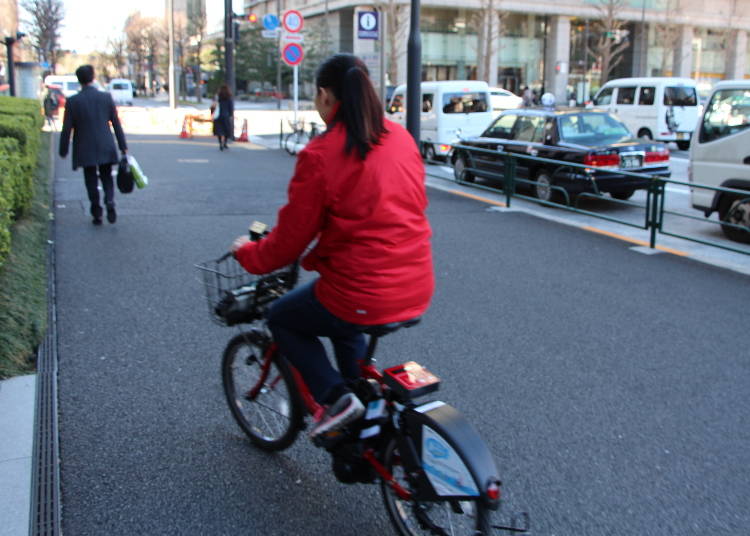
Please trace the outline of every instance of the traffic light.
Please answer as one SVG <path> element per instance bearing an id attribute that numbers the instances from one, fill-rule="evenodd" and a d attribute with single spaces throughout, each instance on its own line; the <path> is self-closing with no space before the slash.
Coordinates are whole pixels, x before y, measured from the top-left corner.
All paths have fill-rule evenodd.
<path id="1" fill-rule="evenodd" d="M 251 14 L 247 15 L 247 21 L 252 24 L 254 24 L 258 22 L 258 16 L 254 13 L 249 13 Z"/>

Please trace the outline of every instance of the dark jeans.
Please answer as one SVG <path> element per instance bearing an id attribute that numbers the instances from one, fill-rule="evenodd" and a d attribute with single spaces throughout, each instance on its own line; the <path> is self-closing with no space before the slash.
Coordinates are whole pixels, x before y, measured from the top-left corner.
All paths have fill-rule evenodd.
<path id="1" fill-rule="evenodd" d="M 101 218 L 102 214 L 102 210 L 98 188 L 98 183 L 101 179 L 104 193 L 104 200 L 107 207 L 114 207 L 114 186 L 112 176 L 112 164 L 102 164 L 98 166 L 98 176 L 97 173 L 97 166 L 84 166 L 84 177 L 90 203 L 90 211 L 92 216 L 96 218 Z"/>
<path id="2" fill-rule="evenodd" d="M 366 343 L 364 334 L 357 330 L 355 325 L 344 321 L 331 314 L 316 298 L 314 292 L 315 281 L 293 290 L 274 302 L 267 313 L 268 325 L 281 352 L 287 359 L 301 374 L 316 401 L 327 404 L 334 402 L 345 390 L 345 379 L 357 379 L 360 375 L 358 360 L 365 358 Z M 327 356 L 325 348 L 318 337 L 327 337 L 331 340 L 339 370 L 334 369 Z"/>

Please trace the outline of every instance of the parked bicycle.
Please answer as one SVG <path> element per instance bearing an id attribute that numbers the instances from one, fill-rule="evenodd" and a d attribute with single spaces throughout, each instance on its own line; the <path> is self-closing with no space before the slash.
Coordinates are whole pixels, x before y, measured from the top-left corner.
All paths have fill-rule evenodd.
<path id="1" fill-rule="evenodd" d="M 296 155 L 298 151 L 313 139 L 313 138 L 321 133 L 316 122 L 311 121 L 309 122 L 310 130 L 305 130 L 305 121 L 301 119 L 295 122 L 291 120 L 288 121 L 292 131 L 284 139 L 283 145 L 285 150 L 292 156 Z"/>
<path id="2" fill-rule="evenodd" d="M 435 535 L 487 536 L 498 530 L 520 533 L 529 532 L 528 514 L 522 513 L 518 527 L 515 516 L 509 525 L 492 525 L 491 512 L 500 506 L 501 484 L 493 457 L 475 429 L 456 409 L 439 400 L 416 402 L 439 389 L 440 379 L 413 360 L 380 371 L 375 365 L 374 355 L 379 339 L 400 329 L 415 326 L 421 319 L 415 318 L 404 322 L 360 327 L 369 337 L 366 355 L 361 364 L 361 377 L 350 387 L 368 408 L 363 418 L 341 430 L 314 437 L 313 443 L 331 453 L 333 474 L 343 483 L 379 483 L 386 510 L 399 535 L 406 536 Z M 306 418 L 322 414 L 323 408 L 315 401 L 301 376 L 280 354 L 264 321 L 264 312 L 271 303 L 296 285 L 299 273 L 299 263 L 263 276 L 254 276 L 246 272 L 229 253 L 218 259 L 197 265 L 202 272 L 211 318 L 223 326 L 248 326 L 229 341 L 223 352 L 222 376 L 225 395 L 234 419 L 253 444 L 267 452 L 288 448 L 306 426 Z M 258 240 L 265 232 L 264 225 L 255 223 L 251 227 L 251 239 Z"/>

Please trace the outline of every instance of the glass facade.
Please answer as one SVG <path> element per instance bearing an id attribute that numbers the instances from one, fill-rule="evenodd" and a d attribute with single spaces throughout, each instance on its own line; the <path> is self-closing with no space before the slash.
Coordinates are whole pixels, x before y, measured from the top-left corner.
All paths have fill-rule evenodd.
<path id="1" fill-rule="evenodd" d="M 462 9 L 423 8 L 421 18 L 423 67 L 422 78 L 426 80 L 470 79 L 476 78 L 478 38 L 476 29 L 478 25 L 474 11 Z M 533 14 L 507 13 L 500 19 L 497 51 L 498 79 L 494 84 L 519 94 L 523 86 L 542 87 L 545 17 Z"/>

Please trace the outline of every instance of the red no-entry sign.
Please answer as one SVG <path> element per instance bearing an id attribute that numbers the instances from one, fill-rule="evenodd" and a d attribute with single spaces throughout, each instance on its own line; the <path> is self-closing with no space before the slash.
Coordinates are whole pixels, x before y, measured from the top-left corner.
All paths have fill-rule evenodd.
<path id="1" fill-rule="evenodd" d="M 285 45 L 282 50 L 282 58 L 285 63 L 290 66 L 294 66 L 300 64 L 304 57 L 304 52 L 302 47 L 300 44 L 292 42 Z"/>

